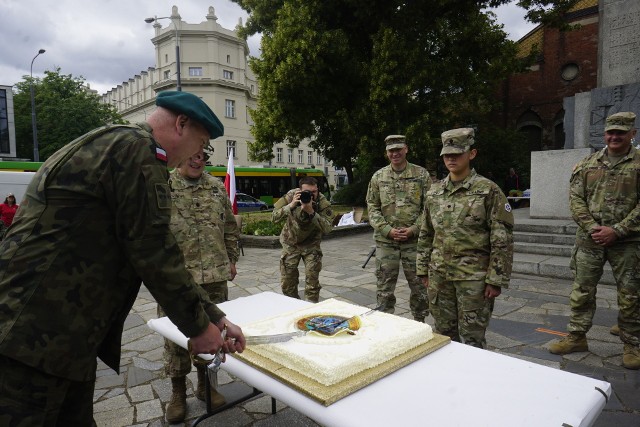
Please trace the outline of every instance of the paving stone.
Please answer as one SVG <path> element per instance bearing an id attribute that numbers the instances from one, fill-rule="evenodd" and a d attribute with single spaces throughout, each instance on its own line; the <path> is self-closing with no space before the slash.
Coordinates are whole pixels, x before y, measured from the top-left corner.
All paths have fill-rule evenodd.
<path id="1" fill-rule="evenodd" d="M 131 405 L 128 399 L 124 394 L 120 394 L 120 395 L 97 402 L 94 405 L 94 413 L 110 411 L 117 409 L 129 408 Z"/>
<path id="2" fill-rule="evenodd" d="M 272 397 L 264 395 L 242 405 L 245 409 L 247 411 L 251 413 L 260 413 L 271 414 L 272 410 Z M 276 400 L 276 412 L 281 410 L 287 407 L 285 404 Z"/>
<path id="3" fill-rule="evenodd" d="M 140 386 L 132 387 L 128 388 L 128 394 L 132 402 L 136 403 L 139 402 L 153 400 L 154 396 L 153 390 L 151 385 L 142 385 Z"/>
<path id="4" fill-rule="evenodd" d="M 105 400 L 107 398 L 111 398 L 116 396 L 121 395 L 125 393 L 125 388 L 123 387 L 117 387 L 109 390 L 104 396 Z"/>
<path id="5" fill-rule="evenodd" d="M 112 373 L 111 375 L 107 375 L 96 378 L 95 389 L 102 389 L 115 387 L 124 385 L 125 378 L 124 374 L 117 375 L 111 371 Z"/>
<path id="6" fill-rule="evenodd" d="M 153 362 L 146 359 L 138 357 L 134 357 L 132 360 L 135 367 L 146 370 L 152 371 L 156 371 L 164 368 L 164 364 L 160 362 Z"/>
<path id="7" fill-rule="evenodd" d="M 133 366 L 128 369 L 127 376 L 127 388 L 134 387 L 141 384 L 148 382 L 156 378 L 158 376 L 150 371 Z"/>
<path id="8" fill-rule="evenodd" d="M 131 426 L 134 421 L 134 407 L 124 407 L 102 412 L 96 412 L 94 408 L 94 420 L 98 427 L 126 427 Z"/>
<path id="9" fill-rule="evenodd" d="M 154 400 L 143 402 L 136 405 L 136 422 L 144 421 L 163 416 L 163 410 L 159 399 L 154 399 Z"/>
<path id="10" fill-rule="evenodd" d="M 280 427 L 285 426 L 308 427 L 317 427 L 319 425 L 307 417 L 292 408 L 288 408 L 268 418 L 259 421 L 254 424 L 255 427 Z"/>

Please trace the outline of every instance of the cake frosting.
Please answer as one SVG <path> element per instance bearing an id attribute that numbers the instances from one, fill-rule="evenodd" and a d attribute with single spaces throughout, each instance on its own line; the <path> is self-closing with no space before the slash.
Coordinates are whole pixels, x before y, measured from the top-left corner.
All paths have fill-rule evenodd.
<path id="1" fill-rule="evenodd" d="M 252 351 L 285 367 L 293 370 L 326 386 L 333 385 L 367 369 L 374 367 L 429 341 L 434 336 L 429 325 L 382 312 L 375 312 L 367 316 L 361 318 L 361 328 L 351 334 L 347 330 L 332 337 L 312 332 L 283 343 L 256 345 L 250 347 Z M 248 336 L 278 334 L 298 330 L 296 324 L 299 319 L 307 316 L 330 315 L 349 317 L 362 314 L 369 309 L 334 299 L 329 299 L 304 309 L 296 310 L 263 320 L 242 326 L 244 334 Z"/>

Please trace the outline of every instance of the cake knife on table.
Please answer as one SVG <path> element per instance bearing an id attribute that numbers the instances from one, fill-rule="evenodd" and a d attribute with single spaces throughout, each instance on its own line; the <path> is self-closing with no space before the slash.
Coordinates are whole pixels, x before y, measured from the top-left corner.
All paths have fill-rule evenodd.
<path id="1" fill-rule="evenodd" d="M 245 334 L 245 340 L 247 345 L 254 345 L 278 343 L 285 342 L 297 337 L 302 337 L 316 330 L 312 329 L 310 330 L 303 330 L 286 333 L 265 335 L 247 336 Z M 331 328 L 336 329 L 343 324 L 347 324 L 355 319 L 367 316 L 381 308 L 381 306 L 370 310 L 362 314 L 353 316 L 345 320 L 333 322 L 333 323 L 321 325 L 318 329 L 324 329 Z"/>

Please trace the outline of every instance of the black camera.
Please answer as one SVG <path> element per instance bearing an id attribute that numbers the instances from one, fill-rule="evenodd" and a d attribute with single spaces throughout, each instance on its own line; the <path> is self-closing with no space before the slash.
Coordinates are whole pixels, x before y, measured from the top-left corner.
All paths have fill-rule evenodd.
<path id="1" fill-rule="evenodd" d="M 310 203 L 312 199 L 312 194 L 310 191 L 306 190 L 300 192 L 300 201 L 303 203 Z"/>

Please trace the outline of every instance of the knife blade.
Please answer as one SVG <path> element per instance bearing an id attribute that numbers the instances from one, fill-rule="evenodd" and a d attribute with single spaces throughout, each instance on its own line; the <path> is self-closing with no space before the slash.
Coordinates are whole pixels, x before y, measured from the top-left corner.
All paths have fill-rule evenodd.
<path id="1" fill-rule="evenodd" d="M 314 330 L 307 330 L 305 331 L 298 331 L 287 333 L 275 334 L 267 335 L 245 336 L 246 345 L 254 345 L 278 343 L 285 342 L 297 337 L 303 337 Z M 351 318 L 336 322 L 329 325 L 324 325 L 324 329 L 329 326 L 334 327 L 347 323 L 356 317 L 364 317 L 380 310 L 381 306 L 377 307 L 359 315 L 353 316 Z"/>
<path id="2" fill-rule="evenodd" d="M 245 340 L 247 345 L 255 345 L 276 343 L 285 342 L 290 340 L 296 337 L 306 336 L 310 331 L 295 331 L 295 332 L 276 334 L 267 335 L 245 336 Z"/>

